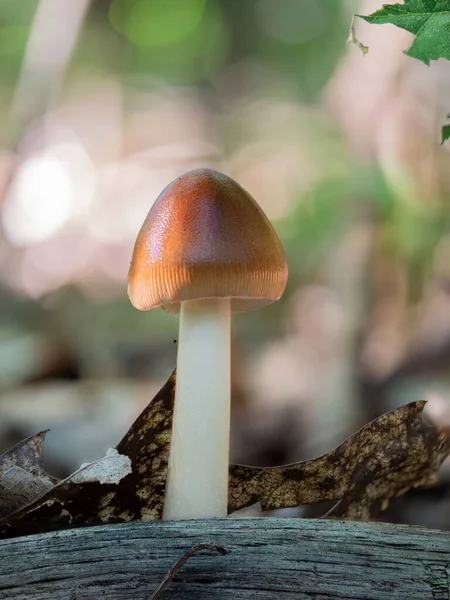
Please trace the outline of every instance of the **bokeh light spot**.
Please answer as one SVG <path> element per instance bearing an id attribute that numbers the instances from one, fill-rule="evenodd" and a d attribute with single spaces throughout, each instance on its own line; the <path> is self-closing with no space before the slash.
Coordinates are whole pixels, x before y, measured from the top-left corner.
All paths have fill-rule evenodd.
<path id="1" fill-rule="evenodd" d="M 290 45 L 307 43 L 323 34 L 324 30 L 328 23 L 328 17 L 327 12 L 318 0 L 283 0 L 283 2 L 275 2 L 271 0 L 260 0 L 256 7 L 256 14 L 261 28 L 266 35 L 282 43 Z"/>
<path id="2" fill-rule="evenodd" d="M 52 237 L 78 212 L 88 205 L 93 195 L 95 182 L 90 162 L 82 149 L 75 145 L 66 143 L 54 146 L 51 150 L 32 156 L 20 165 L 6 196 L 2 210 L 2 219 L 5 232 L 10 242 L 16 245 L 24 246 L 41 242 Z"/>
<path id="3" fill-rule="evenodd" d="M 74 199 L 70 177 L 59 160 L 51 156 L 42 156 L 31 159 L 24 165 L 18 175 L 14 186 L 13 195 L 5 204 L 3 217 L 6 231 L 11 241 L 18 243 L 35 242 L 45 239 L 56 232 L 69 218 Z"/>
<path id="4" fill-rule="evenodd" d="M 205 0 L 162 0 L 143 0 L 131 2 L 126 0 L 115 0 L 112 4 L 110 11 L 110 21 L 116 29 L 125 35 L 135 45 L 145 47 L 164 47 L 179 43 L 194 34 L 200 25 L 203 19 L 206 2 Z"/>

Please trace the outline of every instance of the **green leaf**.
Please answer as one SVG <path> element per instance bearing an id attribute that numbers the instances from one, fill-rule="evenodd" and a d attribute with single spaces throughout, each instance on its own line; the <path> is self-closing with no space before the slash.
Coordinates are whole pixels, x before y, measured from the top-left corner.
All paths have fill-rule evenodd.
<path id="1" fill-rule="evenodd" d="M 367 16 L 361 15 L 357 16 L 372 24 L 392 24 L 408 31 L 415 35 L 415 39 L 406 54 L 412 57 L 416 58 L 429 65 L 431 61 L 443 58 L 450 60 L 450 0 L 405 0 L 404 4 L 383 5 L 383 7 L 372 14 Z"/>
<path id="2" fill-rule="evenodd" d="M 391 24 L 408 31 L 415 36 L 413 44 L 404 52 L 409 56 L 420 60 L 429 66 L 431 61 L 442 58 L 450 60 L 450 0 L 404 0 L 404 4 L 387 4 L 370 15 L 354 15 L 351 24 L 349 41 L 355 44 L 366 54 L 369 49 L 356 38 L 354 24 L 354 18 L 358 17 L 372 24 Z M 450 125 L 444 125 L 442 129 L 442 144 L 450 138 Z"/>
<path id="3" fill-rule="evenodd" d="M 446 140 L 450 139 L 450 125 L 446 125 L 442 127 L 442 139 L 441 144 L 443 144 Z"/>

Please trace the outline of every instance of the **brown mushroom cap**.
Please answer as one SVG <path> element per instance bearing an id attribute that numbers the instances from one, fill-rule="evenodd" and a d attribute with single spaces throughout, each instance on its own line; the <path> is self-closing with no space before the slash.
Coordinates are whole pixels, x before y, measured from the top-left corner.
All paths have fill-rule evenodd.
<path id="1" fill-rule="evenodd" d="M 219 172 L 207 169 L 197 169 L 181 175 L 165 188 L 152 207 L 137 237 L 128 277 L 128 294 L 133 305 L 143 311 L 162 305 L 168 312 L 179 312 L 181 302 L 215 298 L 230 298 L 232 311 L 248 311 L 266 305 L 280 298 L 285 288 L 288 272 L 286 258 L 279 239 L 268 219 L 253 198 L 231 178 Z"/>

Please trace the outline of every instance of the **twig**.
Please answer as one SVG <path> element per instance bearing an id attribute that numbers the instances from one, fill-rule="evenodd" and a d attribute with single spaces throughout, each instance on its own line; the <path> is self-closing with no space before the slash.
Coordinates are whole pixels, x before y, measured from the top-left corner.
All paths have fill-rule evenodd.
<path id="1" fill-rule="evenodd" d="M 201 550 L 208 550 L 215 551 L 223 555 L 229 554 L 230 550 L 223 546 L 206 543 L 200 543 L 190 548 L 172 567 L 165 576 L 161 583 L 152 595 L 149 600 L 157 600 L 166 586 L 168 585 L 176 574 L 192 555 Z"/>
<path id="2" fill-rule="evenodd" d="M 357 15 L 353 15 L 351 22 L 350 28 L 349 37 L 346 42 L 350 44 L 355 44 L 361 51 L 363 55 L 367 54 L 369 50 L 370 49 L 357 39 L 355 29 L 355 17 L 359 16 Z"/>

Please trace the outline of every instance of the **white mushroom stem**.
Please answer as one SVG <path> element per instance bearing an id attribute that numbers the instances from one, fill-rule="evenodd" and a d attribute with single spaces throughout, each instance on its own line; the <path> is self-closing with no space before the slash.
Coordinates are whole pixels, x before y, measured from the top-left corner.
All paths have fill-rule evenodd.
<path id="1" fill-rule="evenodd" d="M 226 516 L 228 487 L 230 411 L 230 301 L 225 299 L 195 301 L 182 303 L 181 308 L 178 349 L 176 391 L 168 474 L 163 513 L 163 519 L 184 519 Z"/>

